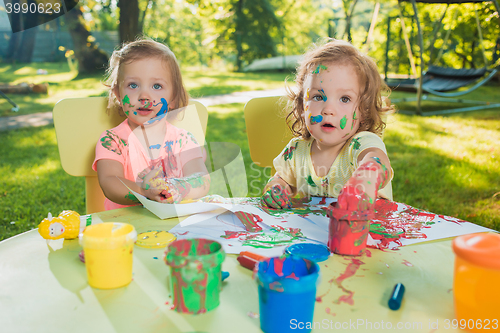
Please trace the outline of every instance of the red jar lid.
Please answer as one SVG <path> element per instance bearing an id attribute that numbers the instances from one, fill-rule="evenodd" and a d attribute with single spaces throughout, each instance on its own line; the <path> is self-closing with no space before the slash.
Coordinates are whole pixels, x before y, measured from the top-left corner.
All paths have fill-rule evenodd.
<path id="1" fill-rule="evenodd" d="M 496 269 L 500 270 L 500 235 L 495 233 L 474 233 L 476 234 L 471 234 L 460 236 L 454 239 L 452 245 L 455 254 L 463 259 L 476 265 L 492 269 Z"/>

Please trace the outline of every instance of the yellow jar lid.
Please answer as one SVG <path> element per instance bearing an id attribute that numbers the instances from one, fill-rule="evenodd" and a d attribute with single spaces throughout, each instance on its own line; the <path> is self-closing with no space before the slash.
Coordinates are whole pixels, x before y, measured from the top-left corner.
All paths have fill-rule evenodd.
<path id="1" fill-rule="evenodd" d="M 80 243 L 84 248 L 101 249 L 111 249 L 129 245 L 134 243 L 137 237 L 137 233 L 132 225 L 127 223 L 113 222 L 106 222 L 98 224 L 92 225 L 85 228 L 83 232 L 80 236 Z"/>
<path id="2" fill-rule="evenodd" d="M 164 231 L 152 230 L 154 231 L 149 231 L 138 234 L 136 244 L 138 246 L 146 248 L 163 248 L 175 240 L 176 240 L 176 236 L 171 233 Z"/>
<path id="3" fill-rule="evenodd" d="M 460 236 L 454 239 L 452 245 L 454 251 L 457 256 L 476 265 L 492 269 L 500 269 L 500 234 L 492 233 L 474 233 L 476 234 L 471 234 Z"/>

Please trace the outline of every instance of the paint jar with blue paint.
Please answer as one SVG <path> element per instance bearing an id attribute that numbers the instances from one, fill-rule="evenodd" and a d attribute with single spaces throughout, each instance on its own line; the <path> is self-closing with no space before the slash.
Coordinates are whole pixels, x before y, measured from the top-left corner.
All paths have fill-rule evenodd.
<path id="1" fill-rule="evenodd" d="M 255 268 L 255 278 L 258 284 L 261 329 L 266 333 L 277 333 L 303 331 L 304 332 L 310 332 L 311 330 L 306 323 L 312 323 L 316 298 L 316 294 L 317 284 L 319 280 L 319 266 L 313 261 L 291 255 L 291 256 L 272 257 L 260 262 Z"/>

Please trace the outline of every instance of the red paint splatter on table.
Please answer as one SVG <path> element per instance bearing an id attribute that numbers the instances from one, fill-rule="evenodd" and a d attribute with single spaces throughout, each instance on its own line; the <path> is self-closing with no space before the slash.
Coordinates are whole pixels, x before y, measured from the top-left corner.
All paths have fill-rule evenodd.
<path id="1" fill-rule="evenodd" d="M 325 310 L 326 313 L 332 315 L 332 316 L 336 316 L 336 314 L 332 312 L 331 311 L 331 310 L 328 306 Z"/>
<path id="2" fill-rule="evenodd" d="M 331 283 L 333 282 L 338 287 L 346 294 L 339 297 L 334 303 L 339 304 L 343 302 L 352 305 L 354 304 L 353 296 L 354 292 L 345 288 L 342 284 L 344 280 L 352 276 L 356 273 L 360 266 L 364 264 L 360 259 L 350 258 L 352 262 L 348 264 L 345 271 L 338 277 L 329 281 Z"/>
<path id="3" fill-rule="evenodd" d="M 412 264 L 405 259 L 402 261 L 402 265 L 403 264 L 409 267 L 413 267 L 413 264 Z"/>

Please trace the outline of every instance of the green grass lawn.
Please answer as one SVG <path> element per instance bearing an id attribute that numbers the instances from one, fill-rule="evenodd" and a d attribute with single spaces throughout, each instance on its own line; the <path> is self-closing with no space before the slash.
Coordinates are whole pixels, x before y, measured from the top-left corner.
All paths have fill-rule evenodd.
<path id="1" fill-rule="evenodd" d="M 63 98 L 78 97 L 103 96 L 107 94 L 107 88 L 101 83 L 104 79 L 103 75 L 78 76 L 76 71 L 71 71 L 67 63 L 55 63 L 18 64 L 14 65 L 6 64 L 0 64 L 0 83 L 18 84 L 23 82 L 36 84 L 41 83 L 48 83 L 49 87 L 48 94 L 7 94 L 20 108 L 20 112 L 11 112 L 12 105 L 0 97 L 0 116 L 10 116 L 51 111 L 56 103 Z M 187 68 L 183 70 L 184 84 L 193 98 L 242 91 L 273 89 L 284 87 L 284 79 L 291 73 L 240 73 L 217 71 L 211 69 Z M 37 75 L 37 69 L 47 69 L 48 75 Z"/>
<path id="2" fill-rule="evenodd" d="M 500 231 L 500 109 L 443 116 L 421 117 L 397 114 L 391 117 L 384 138 L 395 174 L 393 181 L 394 200 L 437 213 L 454 216 Z M 56 214 L 65 209 L 72 209 L 84 214 L 84 179 L 68 176 L 60 166 L 54 127 L 50 126 L 23 129 L 0 133 L 0 215 L 0 240 L 37 227 L 38 223 L 50 212 Z M 209 107 L 207 142 L 231 142 L 240 146 L 245 163 L 250 196 L 258 196 L 269 175 L 269 171 L 251 165 L 243 114 L 243 104 L 230 104 Z M 220 74 L 208 71 L 204 72 L 188 72 L 184 75 L 189 78 L 191 94 L 209 90 L 202 87 L 218 86 L 205 95 L 232 91 L 282 87 L 284 74 L 244 74 L 238 73 Z M 481 87 L 477 94 L 486 100 L 499 100 L 496 93 L 498 86 Z M 59 94 L 78 93 L 75 84 L 60 81 Z M 44 107 L 52 108 L 51 104 L 38 106 L 36 100 L 25 103 L 34 109 Z M 90 82 L 87 91 L 92 90 Z M 99 79 L 93 78 L 95 84 Z"/>

